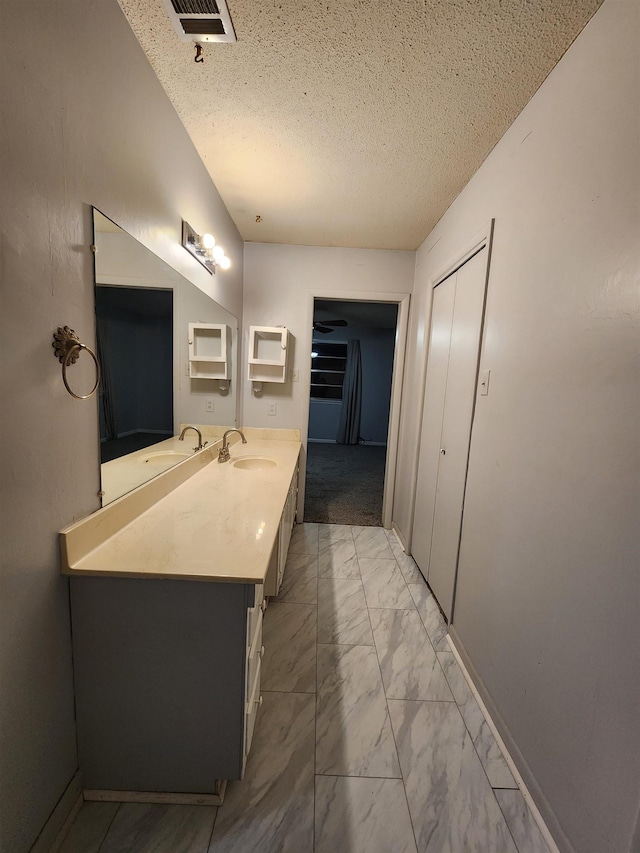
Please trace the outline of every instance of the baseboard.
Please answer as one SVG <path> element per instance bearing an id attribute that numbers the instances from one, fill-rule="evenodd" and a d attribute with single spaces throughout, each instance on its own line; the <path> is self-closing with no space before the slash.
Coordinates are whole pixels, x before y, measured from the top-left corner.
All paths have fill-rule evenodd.
<path id="1" fill-rule="evenodd" d="M 395 522 L 392 521 L 391 526 L 391 531 L 395 536 L 399 543 L 403 551 L 408 555 L 406 544 L 403 537 L 402 533 Z"/>
<path id="2" fill-rule="evenodd" d="M 453 625 L 449 625 L 448 643 L 462 670 L 466 680 L 495 738 L 509 768 L 548 846 L 551 853 L 574 853 L 573 847 L 562 830 L 546 799 L 510 733 L 471 661 Z M 518 763 L 514 762 L 513 755 L 517 755 Z M 556 839 L 561 840 L 560 848 Z M 550 829 L 550 825 L 553 829 L 553 835 Z"/>
<path id="3" fill-rule="evenodd" d="M 87 790 L 83 792 L 85 801 L 167 804 L 219 806 L 223 805 L 227 784 L 227 780 L 219 780 L 217 784 L 217 792 L 209 794 L 185 793 L 148 792 L 134 791 L 98 790 Z"/>
<path id="4" fill-rule="evenodd" d="M 31 848 L 30 853 L 56 853 L 65 837 L 78 812 L 82 805 L 81 773 L 77 770 L 46 822 L 38 837 Z"/>

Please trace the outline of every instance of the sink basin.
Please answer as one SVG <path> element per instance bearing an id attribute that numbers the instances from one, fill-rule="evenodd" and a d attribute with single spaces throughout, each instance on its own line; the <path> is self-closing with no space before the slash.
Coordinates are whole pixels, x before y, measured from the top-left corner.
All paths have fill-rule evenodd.
<path id="1" fill-rule="evenodd" d="M 180 451 L 157 451 L 145 455 L 141 460 L 143 463 L 162 464 L 175 464 L 182 460 L 191 456 L 191 453 Z"/>
<path id="2" fill-rule="evenodd" d="M 277 462 L 273 459 L 262 457 L 250 457 L 242 457 L 233 462 L 234 467 L 243 469 L 256 470 L 271 468 L 277 466 Z"/>

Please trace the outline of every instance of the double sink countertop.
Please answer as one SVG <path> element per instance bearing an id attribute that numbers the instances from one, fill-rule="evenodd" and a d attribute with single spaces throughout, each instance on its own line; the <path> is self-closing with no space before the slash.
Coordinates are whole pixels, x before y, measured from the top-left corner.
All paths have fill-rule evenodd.
<path id="1" fill-rule="evenodd" d="M 224 463 L 217 463 L 217 452 L 221 442 L 216 441 L 134 491 L 60 532 L 62 572 L 66 575 L 176 579 L 219 582 L 264 583 L 288 491 L 296 467 L 301 445 L 298 430 L 265 430 L 248 428 L 243 430 L 248 442 L 243 445 L 237 432 L 229 437 L 231 459 Z M 238 468 L 233 463 L 248 456 L 269 459 L 277 464 L 267 467 Z"/>

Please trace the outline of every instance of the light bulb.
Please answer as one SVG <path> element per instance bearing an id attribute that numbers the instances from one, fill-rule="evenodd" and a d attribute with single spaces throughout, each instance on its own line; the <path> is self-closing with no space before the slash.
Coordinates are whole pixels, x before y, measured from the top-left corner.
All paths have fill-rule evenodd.
<path id="1" fill-rule="evenodd" d="M 222 259 L 225 255 L 224 256 L 224 251 L 222 247 L 217 244 L 213 249 L 213 258 L 216 263 L 220 263 Z"/>
<path id="2" fill-rule="evenodd" d="M 226 270 L 230 268 L 231 264 L 231 262 L 229 258 L 225 255 L 226 256 L 223 256 L 219 263 L 220 267 L 224 270 Z"/>
<path id="3" fill-rule="evenodd" d="M 201 242 L 204 248 L 208 249 L 212 249 L 215 245 L 215 240 L 212 234 L 206 233 L 201 237 Z"/>

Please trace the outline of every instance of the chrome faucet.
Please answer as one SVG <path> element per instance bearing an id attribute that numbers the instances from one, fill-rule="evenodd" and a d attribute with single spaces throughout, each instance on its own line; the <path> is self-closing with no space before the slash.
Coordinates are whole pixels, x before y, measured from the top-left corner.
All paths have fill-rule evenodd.
<path id="1" fill-rule="evenodd" d="M 218 463 L 227 462 L 230 458 L 230 454 L 227 439 L 228 435 L 233 432 L 238 432 L 242 439 L 242 444 L 247 443 L 247 440 L 241 430 L 236 428 L 232 428 L 224 432 L 222 446 L 219 451 L 218 456 Z"/>
<path id="2" fill-rule="evenodd" d="M 204 448 L 208 443 L 208 441 L 202 442 L 202 435 L 199 429 L 193 426 L 188 426 L 184 427 L 179 437 L 180 442 L 184 440 L 185 433 L 189 430 L 193 430 L 197 433 L 198 437 L 198 445 L 194 448 L 194 451 L 198 451 Z"/>

